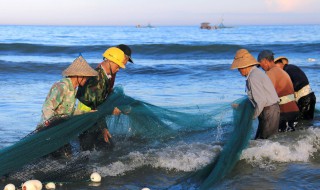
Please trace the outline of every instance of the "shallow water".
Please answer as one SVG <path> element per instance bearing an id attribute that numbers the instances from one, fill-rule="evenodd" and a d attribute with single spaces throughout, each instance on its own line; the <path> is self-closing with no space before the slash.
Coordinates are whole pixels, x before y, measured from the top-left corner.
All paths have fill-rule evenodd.
<path id="1" fill-rule="evenodd" d="M 154 29 L 137 29 L 133 27 L 47 27 L 25 26 L 0 26 L 0 91 L 2 92 L 0 100 L 0 147 L 2 148 L 13 144 L 33 130 L 40 119 L 42 104 L 52 84 L 61 78 L 61 73 L 76 57 L 80 51 L 92 66 L 96 66 L 101 60 L 101 55 L 106 48 L 121 43 L 126 43 L 132 47 L 134 64 L 128 64 L 127 69 L 120 71 L 117 76 L 116 84 L 123 87 L 127 95 L 154 105 L 184 112 L 213 114 L 221 109 L 221 113 L 214 116 L 220 125 L 201 130 L 196 128 L 168 139 L 158 139 L 151 141 L 145 141 L 138 138 L 127 138 L 111 130 L 117 145 L 113 151 L 101 152 L 90 152 L 92 171 L 99 171 L 104 179 L 98 188 L 87 182 L 80 182 L 65 184 L 56 189 L 140 189 L 145 186 L 154 189 L 178 188 L 192 189 L 194 184 L 184 185 L 175 184 L 183 177 L 206 165 L 217 156 L 230 133 L 230 113 L 225 111 L 225 106 L 245 95 L 245 80 L 238 72 L 229 69 L 236 51 L 240 48 L 247 48 L 255 57 L 262 49 L 272 49 L 277 56 L 284 55 L 290 59 L 290 63 L 300 66 L 307 75 L 312 88 L 319 100 L 320 88 L 320 80 L 318 76 L 320 69 L 320 46 L 319 25 L 313 26 L 246 26 L 214 31 L 201 30 L 196 27 L 161 27 Z M 320 185 L 318 181 L 320 176 L 319 155 L 320 146 L 319 137 L 320 115 L 318 111 L 313 122 L 303 124 L 300 130 L 290 133 L 280 134 L 271 139 L 262 141 L 250 141 L 249 147 L 242 152 L 241 159 L 231 173 L 214 188 L 219 189 L 317 189 Z M 8 182 L 1 182 L 0 188 Z M 109 33 L 108 38 L 102 36 Z"/>

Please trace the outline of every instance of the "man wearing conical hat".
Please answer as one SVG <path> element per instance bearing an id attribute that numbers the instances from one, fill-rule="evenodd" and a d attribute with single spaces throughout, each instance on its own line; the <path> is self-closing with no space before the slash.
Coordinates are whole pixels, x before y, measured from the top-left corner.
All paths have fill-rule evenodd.
<path id="1" fill-rule="evenodd" d="M 38 127 L 45 127 L 50 125 L 50 121 L 57 117 L 72 116 L 75 110 L 76 94 L 77 88 L 84 85 L 86 81 L 89 77 L 97 76 L 98 73 L 92 68 L 89 65 L 83 57 L 79 56 L 80 57 L 76 58 L 70 66 L 62 72 L 62 75 L 66 77 L 57 82 L 53 84 L 47 96 L 42 108 L 42 121 L 43 125 L 39 125 Z"/>
<path id="2" fill-rule="evenodd" d="M 294 95 L 294 90 L 292 82 L 288 74 L 284 71 L 276 66 L 274 62 L 274 53 L 270 50 L 264 50 L 259 53 L 258 58 L 260 65 L 266 73 L 271 80 L 277 93 L 280 100 L 279 104 L 280 106 L 280 118 L 279 131 L 283 132 L 288 131 L 295 131 L 295 125 L 297 124 L 297 120 L 299 115 L 299 109 L 296 103 Z"/>
<path id="3" fill-rule="evenodd" d="M 276 66 L 282 69 L 287 72 L 292 81 L 295 93 L 295 101 L 297 102 L 300 112 L 298 119 L 308 120 L 312 120 L 314 117 L 314 113 L 316 101 L 316 97 L 309 84 L 309 81 L 305 73 L 297 66 L 292 64 L 288 64 L 289 62 L 288 58 L 281 56 L 274 60 Z"/>
<path id="4" fill-rule="evenodd" d="M 128 58 L 126 54 L 118 47 L 110 47 L 102 54 L 103 58 L 102 64 L 101 62 L 96 69 L 98 73 L 98 77 L 92 77 L 87 81 L 85 85 L 78 90 L 77 97 L 81 103 L 80 104 L 79 109 L 84 110 L 96 110 L 106 99 L 109 93 L 111 93 L 116 75 L 120 68 L 124 69 L 128 60 L 132 60 Z M 102 149 L 111 145 L 111 136 L 107 128 L 105 119 L 101 119 L 101 120 L 97 122 L 97 128 L 96 126 L 90 129 L 79 136 L 81 149 L 83 150 Z M 114 108 L 114 114 L 118 115 L 122 112 L 118 108 Z M 131 56 L 131 49 L 130 54 Z"/>
<path id="5" fill-rule="evenodd" d="M 249 99 L 254 106 L 255 110 L 253 118 L 258 118 L 259 122 L 258 129 L 256 133 L 255 139 L 265 139 L 278 132 L 279 121 L 280 117 L 279 99 L 272 83 L 268 76 L 255 66 L 259 64 L 253 56 L 245 49 L 241 49 L 237 51 L 232 64 L 231 69 L 238 69 L 242 76 L 246 77 L 246 91 Z"/>

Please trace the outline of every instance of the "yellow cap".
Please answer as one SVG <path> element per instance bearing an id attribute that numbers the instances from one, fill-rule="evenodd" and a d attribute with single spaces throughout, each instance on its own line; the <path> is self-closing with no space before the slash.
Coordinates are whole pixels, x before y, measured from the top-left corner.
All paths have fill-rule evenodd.
<path id="1" fill-rule="evenodd" d="M 125 67 L 124 63 L 123 63 L 125 59 L 125 55 L 123 51 L 118 48 L 114 47 L 112 47 L 108 49 L 102 54 L 105 59 L 106 57 L 106 59 L 115 63 L 121 67 L 121 68 L 125 68 Z"/>

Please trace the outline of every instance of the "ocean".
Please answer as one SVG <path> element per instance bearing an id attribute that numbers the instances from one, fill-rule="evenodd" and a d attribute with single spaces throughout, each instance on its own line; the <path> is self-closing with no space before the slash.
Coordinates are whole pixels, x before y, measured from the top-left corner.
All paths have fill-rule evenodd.
<path id="1" fill-rule="evenodd" d="M 8 147 L 33 131 L 40 120 L 42 105 L 52 84 L 61 79 L 61 72 L 81 53 L 93 68 L 102 61 L 102 54 L 107 48 L 121 44 L 128 44 L 132 50 L 132 57 L 134 64 L 128 63 L 127 68 L 118 72 L 115 85 L 122 86 L 126 95 L 159 107 L 186 113 L 196 113 L 213 114 L 219 126 L 200 130 L 196 127 L 169 139 L 156 139 L 150 142 L 143 141 L 138 138 L 123 138 L 117 136 L 117 132 L 111 130 L 117 146 L 113 151 L 107 152 L 92 151 L 90 155 L 97 160 L 93 170 L 98 171 L 102 177 L 102 183 L 97 186 L 81 182 L 68 183 L 56 189 L 141 189 L 145 187 L 152 189 L 195 189 L 193 184 L 179 186 L 181 179 L 210 163 L 220 152 L 230 133 L 230 116 L 226 111 L 233 101 L 245 96 L 245 78 L 236 70 L 229 70 L 237 49 L 246 48 L 256 57 L 261 50 L 270 49 L 275 53 L 275 57 L 286 56 L 291 64 L 298 65 L 306 74 L 318 100 L 320 100 L 320 35 L 320 25 L 293 25 L 291 26 L 239 26 L 216 30 L 202 30 L 197 26 L 191 26 L 144 28 L 109 26 L 0 26 L 0 132 L 0 148 Z M 317 103 L 314 121 L 302 123 L 300 129 L 294 132 L 281 133 L 267 140 L 251 140 L 248 147 L 243 151 L 238 162 L 232 171 L 211 189 L 320 189 L 320 120 L 319 103 Z M 254 121 L 252 139 L 253 139 L 258 121 Z M 1 188 L 9 181 L 1 181 Z"/>

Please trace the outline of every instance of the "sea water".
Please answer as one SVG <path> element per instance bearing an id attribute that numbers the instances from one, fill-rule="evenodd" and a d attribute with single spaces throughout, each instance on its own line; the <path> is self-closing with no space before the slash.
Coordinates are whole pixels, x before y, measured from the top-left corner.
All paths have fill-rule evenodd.
<path id="1" fill-rule="evenodd" d="M 50 26 L 0 26 L 0 132 L 0 148 L 10 146 L 32 131 L 40 120 L 42 104 L 52 84 L 61 79 L 61 72 L 81 53 L 93 68 L 102 61 L 102 53 L 108 48 L 122 43 L 131 46 L 134 64 L 127 63 L 127 68 L 117 74 L 116 85 L 121 85 L 127 95 L 160 107 L 191 113 L 198 112 L 209 114 L 220 110 L 221 114 L 215 116 L 220 125 L 204 130 L 195 129 L 171 139 L 157 139 L 151 143 L 145 142 L 135 138 L 123 139 L 118 138 L 117 147 L 111 152 L 91 152 L 90 156 L 98 162 L 92 167 L 102 175 L 102 183 L 97 187 L 92 187 L 86 183 L 76 182 L 59 187 L 66 189 L 141 189 L 146 186 L 151 189 L 184 188 L 192 190 L 193 186 L 179 186 L 180 179 L 210 163 L 219 153 L 230 131 L 227 124 L 222 124 L 230 119 L 225 110 L 233 101 L 246 95 L 245 90 L 245 78 L 241 76 L 237 70 L 229 70 L 237 49 L 246 48 L 256 57 L 261 50 L 270 49 L 278 56 L 287 56 L 290 64 L 298 65 L 307 75 L 312 89 L 319 101 L 320 87 L 319 75 L 320 67 L 320 25 L 296 25 L 294 26 L 237 26 L 230 28 L 215 30 L 202 30 L 197 26 L 175 27 L 137 28 L 132 26 L 122 27 Z M 249 146 L 242 152 L 240 160 L 231 173 L 213 188 L 218 189 L 319 189 L 320 168 L 319 155 L 320 146 L 319 111 L 316 112 L 314 121 L 303 123 L 301 129 L 295 132 L 279 134 L 268 140 L 251 140 Z M 111 131 L 117 141 L 117 132 Z M 319 104 L 315 106 L 319 110 Z"/>

